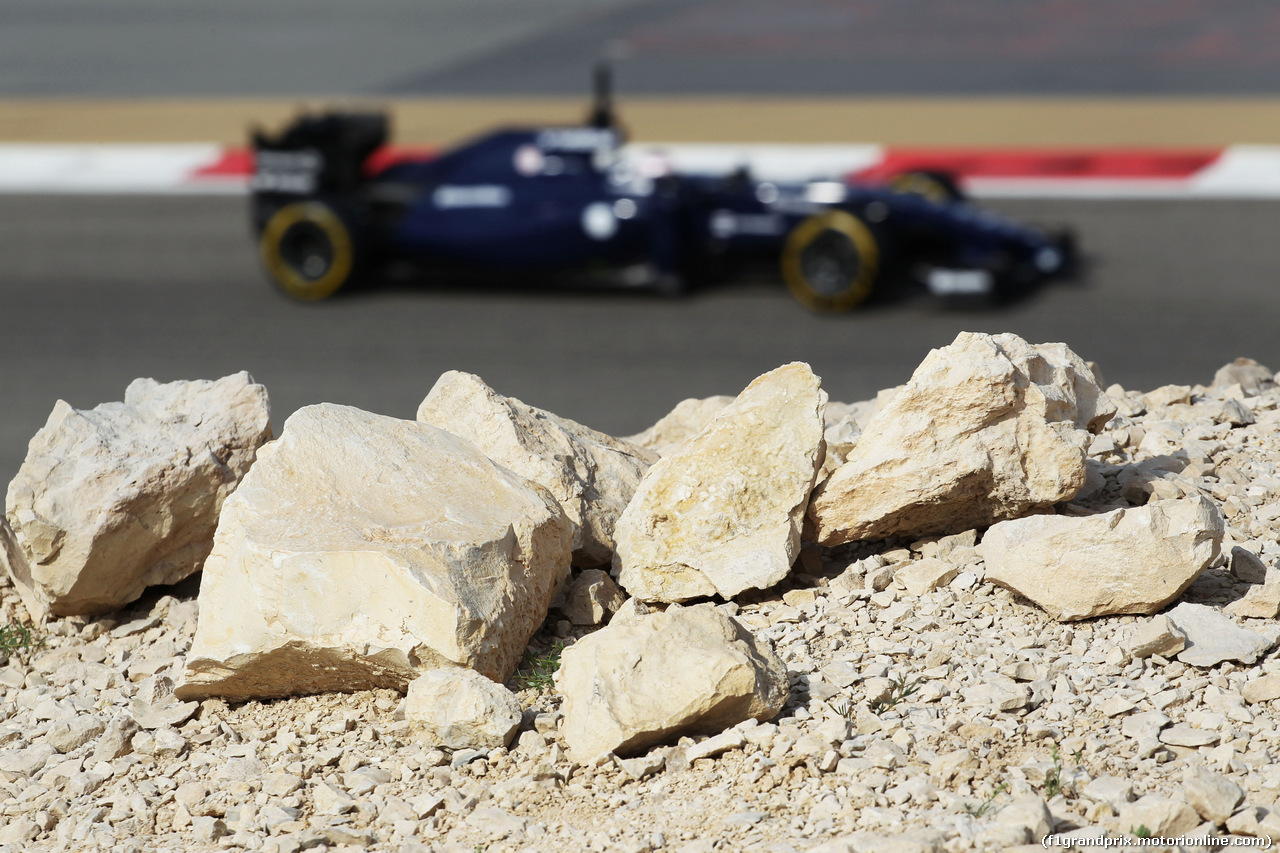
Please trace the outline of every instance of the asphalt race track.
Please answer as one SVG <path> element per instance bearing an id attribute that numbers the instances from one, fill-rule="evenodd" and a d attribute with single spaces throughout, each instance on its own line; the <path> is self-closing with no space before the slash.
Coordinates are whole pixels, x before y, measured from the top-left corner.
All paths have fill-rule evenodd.
<path id="1" fill-rule="evenodd" d="M 1062 340 L 1101 365 L 1107 379 L 1138 388 L 1209 381 L 1218 365 L 1244 354 L 1279 368 L 1280 203 L 1273 201 L 1018 201 L 993 205 L 1020 218 L 1075 225 L 1090 261 L 1082 282 L 1050 288 L 1010 307 L 947 310 L 928 298 L 883 304 L 843 317 L 812 316 L 773 281 L 747 281 L 672 300 L 638 293 L 477 289 L 448 284 L 362 293 L 309 306 L 280 297 L 257 270 L 243 198 L 218 196 L 0 196 L 0 483 L 8 482 L 58 397 L 81 409 L 120 398 L 131 378 L 212 378 L 245 368 L 269 388 L 278 427 L 301 405 L 327 400 L 408 418 L 442 370 L 475 371 L 498 390 L 617 435 L 642 430 L 684 397 L 736 392 L 755 375 L 793 359 L 810 361 L 835 400 L 853 401 L 905 380 L 927 352 L 965 330 L 1016 332 L 1033 341 Z M 697 96 L 748 98 L 931 96 L 996 98 L 1008 115 L 942 119 L 942 113 L 859 126 L 855 137 L 787 136 L 778 113 L 755 117 L 755 135 L 729 141 L 856 141 L 904 144 L 974 144 L 973 128 L 990 134 L 976 144 L 1210 145 L 1274 141 L 1277 131 L 1256 120 L 1280 89 L 1280 10 L 1254 0 L 1133 0 L 1120 6 L 1107 0 L 918 0 L 539 0 L 367 0 L 230 0 L 213 6 L 150 0 L 13 0 L 0 8 L 0 109 L 0 141 L 229 141 L 195 120 L 203 111 L 231 110 L 234 141 L 250 118 L 230 98 L 369 97 L 426 98 L 426 107 L 452 99 L 556 96 L 582 97 L 590 64 L 603 55 L 615 55 L 624 121 L 628 97 L 666 98 L 676 107 Z M 1197 121 L 1152 122 L 1147 111 L 1050 121 L 1011 96 L 1046 96 L 1079 117 L 1075 96 L 1107 95 L 1203 107 Z M 139 104 L 163 115 L 163 133 L 137 118 Z M 1221 99 L 1246 123 L 1219 126 Z M 99 111 L 76 107 L 93 99 L 123 99 Z M 1027 123 L 1047 125 L 1033 138 L 1010 134 Z"/>
<path id="2" fill-rule="evenodd" d="M 585 90 L 588 68 L 604 54 L 619 58 L 619 89 L 624 95 L 747 94 L 817 95 L 992 94 L 1260 95 L 1280 92 L 1280 9 L 1259 0 L 875 0 L 360 0 L 222 0 L 218 3 L 175 3 L 170 0 L 9 0 L 0 6 L 0 96 L 128 97 L 238 95 L 578 95 Z"/>
<path id="3" fill-rule="evenodd" d="M 474 371 L 499 391 L 611 433 L 626 434 L 645 428 L 684 397 L 736 392 L 756 375 L 793 359 L 811 362 L 834 400 L 853 401 L 904 381 L 930 348 L 946 344 L 961 330 L 1015 332 L 1033 341 L 1061 340 L 1100 365 L 1107 380 L 1146 390 L 1166 383 L 1208 382 L 1219 365 L 1243 354 L 1280 368 L 1279 204 L 1263 201 L 1011 201 L 988 205 L 1030 221 L 1074 223 L 1091 261 L 1083 282 L 1053 286 L 1009 308 L 948 310 L 927 297 L 880 305 L 842 317 L 813 316 L 792 300 L 778 283 L 756 279 L 674 300 L 638 293 L 521 290 L 442 285 L 363 292 L 317 304 L 297 304 L 279 296 L 258 272 L 241 197 L 0 196 L 0 240 L 5 260 L 0 294 L 0 483 L 12 479 L 29 441 L 59 397 L 82 409 L 121 398 L 128 381 L 143 375 L 161 380 L 211 378 L 246 369 L 270 390 L 277 432 L 288 414 L 302 405 L 328 400 L 408 418 L 441 371 Z"/>

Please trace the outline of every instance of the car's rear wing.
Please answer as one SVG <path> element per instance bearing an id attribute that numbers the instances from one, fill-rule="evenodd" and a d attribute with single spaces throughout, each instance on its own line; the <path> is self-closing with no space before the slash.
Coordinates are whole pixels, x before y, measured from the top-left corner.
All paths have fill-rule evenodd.
<path id="1" fill-rule="evenodd" d="M 388 117 L 380 113 L 327 112 L 322 114 L 301 116 L 275 136 L 256 129 L 252 135 L 255 169 L 251 187 L 255 193 L 290 195 L 312 195 L 335 192 L 348 192 L 357 188 L 363 178 L 363 165 L 370 155 L 385 144 L 388 138 Z"/>

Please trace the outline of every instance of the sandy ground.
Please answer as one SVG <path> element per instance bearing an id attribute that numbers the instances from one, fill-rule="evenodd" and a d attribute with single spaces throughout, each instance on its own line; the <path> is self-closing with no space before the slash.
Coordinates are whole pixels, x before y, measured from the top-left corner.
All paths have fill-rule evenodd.
<path id="1" fill-rule="evenodd" d="M 683 98 L 629 98 L 619 105 L 622 118 L 635 139 L 665 141 L 826 143 L 870 142 L 894 145 L 965 146 L 1142 146 L 1175 147 L 1215 146 L 1238 143 L 1280 144 L 1280 99 L 986 98 Z M 276 127 L 300 109 L 336 106 L 391 110 L 395 121 L 395 141 L 405 144 L 441 145 L 502 124 L 575 123 L 583 119 L 586 104 L 581 98 L 282 99 L 229 98 L 225 99 L 138 99 L 120 100 L 0 99 L 0 142 L 241 143 L 253 122 Z"/>

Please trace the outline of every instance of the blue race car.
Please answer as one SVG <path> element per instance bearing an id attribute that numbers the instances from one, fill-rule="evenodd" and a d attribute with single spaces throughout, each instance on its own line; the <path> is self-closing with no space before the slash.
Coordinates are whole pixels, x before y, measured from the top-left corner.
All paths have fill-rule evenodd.
<path id="1" fill-rule="evenodd" d="M 779 264 L 786 286 L 799 301 L 819 312 L 847 311 L 878 290 L 911 278 L 942 295 L 1011 294 L 1069 270 L 1075 256 L 1072 236 L 1019 225 L 969 204 L 946 174 L 914 171 L 884 186 L 836 180 L 788 182 L 757 181 L 745 170 L 720 175 L 678 174 L 651 158 L 629 156 L 611 106 L 606 72 L 599 72 L 592 117 L 582 126 L 498 130 L 438 156 L 383 163 L 389 123 L 382 114 L 332 113 L 302 117 L 276 136 L 254 133 L 253 223 L 265 269 L 284 292 L 303 300 L 321 299 L 393 262 L 481 270 L 562 275 L 587 271 L 602 279 L 676 292 L 737 261 L 764 258 Z"/>

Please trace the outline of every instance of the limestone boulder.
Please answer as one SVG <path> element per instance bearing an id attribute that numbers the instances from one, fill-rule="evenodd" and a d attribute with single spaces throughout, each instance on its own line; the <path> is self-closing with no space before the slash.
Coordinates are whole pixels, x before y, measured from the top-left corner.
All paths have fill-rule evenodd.
<path id="1" fill-rule="evenodd" d="M 562 732 L 573 758 L 583 763 L 608 752 L 626 756 L 686 735 L 715 734 L 746 719 L 768 720 L 780 711 L 789 693 L 786 667 L 766 643 L 755 638 L 742 624 L 708 603 L 691 607 L 676 606 L 628 621 L 617 621 L 565 648 L 555 679 L 556 688 L 564 697 Z"/>
<path id="2" fill-rule="evenodd" d="M 1263 582 L 1249 586 L 1244 596 L 1226 605 L 1224 612 L 1232 616 L 1271 619 L 1280 618 L 1280 569 L 1270 567 L 1266 568 Z"/>
<path id="3" fill-rule="evenodd" d="M 735 399 L 727 394 L 703 398 L 689 398 L 678 403 L 674 409 L 645 431 L 625 438 L 627 442 L 646 448 L 662 456 L 668 455 L 694 437 L 723 409 Z"/>
<path id="4" fill-rule="evenodd" d="M 564 611 L 573 625 L 599 625 L 620 609 L 626 600 L 618 586 L 605 571 L 597 569 L 588 569 L 583 571 L 573 581 L 566 592 Z"/>
<path id="5" fill-rule="evenodd" d="M 409 683 L 404 706 L 405 720 L 410 723 L 425 741 L 455 750 L 498 748 L 510 745 L 522 720 L 522 710 L 519 700 L 505 687 L 472 670 L 456 667 L 446 667 L 425 672 Z"/>
<path id="6" fill-rule="evenodd" d="M 1183 650 L 1186 644 L 1186 636 L 1176 629 L 1166 615 L 1156 615 L 1149 620 L 1140 623 L 1133 628 L 1126 639 L 1125 648 L 1132 657 L 1142 659 L 1156 654 L 1169 658 Z"/>
<path id="7" fill-rule="evenodd" d="M 860 437 L 859 415 L 858 411 L 847 411 L 833 419 L 830 403 L 828 404 L 824 428 L 825 451 L 824 461 L 819 476 L 819 481 L 824 480 L 839 467 L 844 464 Z M 841 406 L 846 409 L 850 407 Z"/>
<path id="8" fill-rule="evenodd" d="M 244 372 L 216 380 L 163 383 L 141 378 L 128 385 L 123 402 L 104 403 L 91 410 L 77 410 L 59 400 L 44 427 L 31 439 L 26 459 L 6 492 L 5 523 L 0 526 L 0 558 L 33 618 L 114 611 L 139 597 L 147 586 L 173 584 L 199 570 L 209 554 L 223 501 L 234 491 L 254 461 L 259 447 L 271 437 L 267 391 Z"/>
<path id="9" fill-rule="evenodd" d="M 580 566 L 607 565 L 613 557 L 615 522 L 632 497 L 645 472 L 658 456 L 653 452 L 494 392 L 478 376 L 451 370 L 442 375 L 417 409 L 417 420 L 467 439 L 495 462 L 548 489 L 559 502 L 574 526 L 574 563 Z"/>
<path id="10" fill-rule="evenodd" d="M 1230 778 L 1203 767 L 1188 767 L 1184 776 L 1183 789 L 1188 802 L 1203 819 L 1218 826 L 1224 825 L 1244 799 L 1244 791 Z"/>
<path id="11" fill-rule="evenodd" d="M 1200 818 L 1194 809 L 1185 802 L 1151 794 L 1124 805 L 1120 808 L 1118 822 L 1121 827 L 1129 828 L 1146 827 L 1149 836 L 1158 837 L 1184 835 L 1199 826 Z"/>
<path id="12" fill-rule="evenodd" d="M 794 362 L 758 377 L 693 439 L 652 466 L 616 525 L 617 549 L 613 564 L 619 583 L 632 595 L 646 601 L 674 602 L 718 594 L 728 598 L 750 588 L 768 588 L 786 577 L 799 552 L 802 516 L 824 456 L 823 413 L 826 396 L 808 365 Z"/>
<path id="13" fill-rule="evenodd" d="M 1238 358 L 1219 369 L 1215 374 L 1212 384 L 1215 388 L 1224 388 L 1239 384 L 1243 393 L 1249 396 L 1255 396 L 1270 391 L 1276 387 L 1274 371 L 1252 359 L 1246 358 Z"/>
<path id="14" fill-rule="evenodd" d="M 224 696 L 235 700 L 382 687 L 402 689 L 422 671 L 448 665 L 469 668 L 500 682 L 515 670 L 528 640 L 544 620 L 554 589 L 568 578 L 572 526 L 549 491 L 494 463 L 469 442 L 429 425 L 375 415 L 345 406 L 323 404 L 300 409 L 287 421 L 279 440 L 265 447 L 241 487 L 225 505 L 199 593 L 199 619 L 178 698 Z"/>
<path id="15" fill-rule="evenodd" d="M 1167 613 L 1170 623 L 1187 638 L 1184 648 L 1177 656 L 1178 661 L 1192 666 L 1213 667 L 1225 661 L 1236 661 L 1251 665 L 1272 646 L 1273 640 L 1266 635 L 1240 627 L 1229 617 L 1211 606 L 1183 601 Z"/>
<path id="16" fill-rule="evenodd" d="M 1212 501 L 1200 496 L 1177 500 L 1160 501 L 1140 507 L 1081 517 L 1037 516 L 995 524 L 987 531 L 977 550 L 986 563 L 986 579 L 1030 599 L 1060 622 L 1114 614 L 1152 614 L 1174 601 L 1219 554 L 1226 524 L 1220 510 Z"/>
<path id="17" fill-rule="evenodd" d="M 1074 496 L 1086 480 L 1085 456 L 1092 437 L 1112 416 L 1116 409 L 1084 362 L 1063 344 L 1031 345 L 1015 335 L 960 334 L 950 346 L 931 351 L 904 387 L 867 423 L 846 461 L 814 492 L 807 518 L 807 537 L 826 545 L 899 534 L 916 536 L 953 533 L 1018 517 Z"/>

